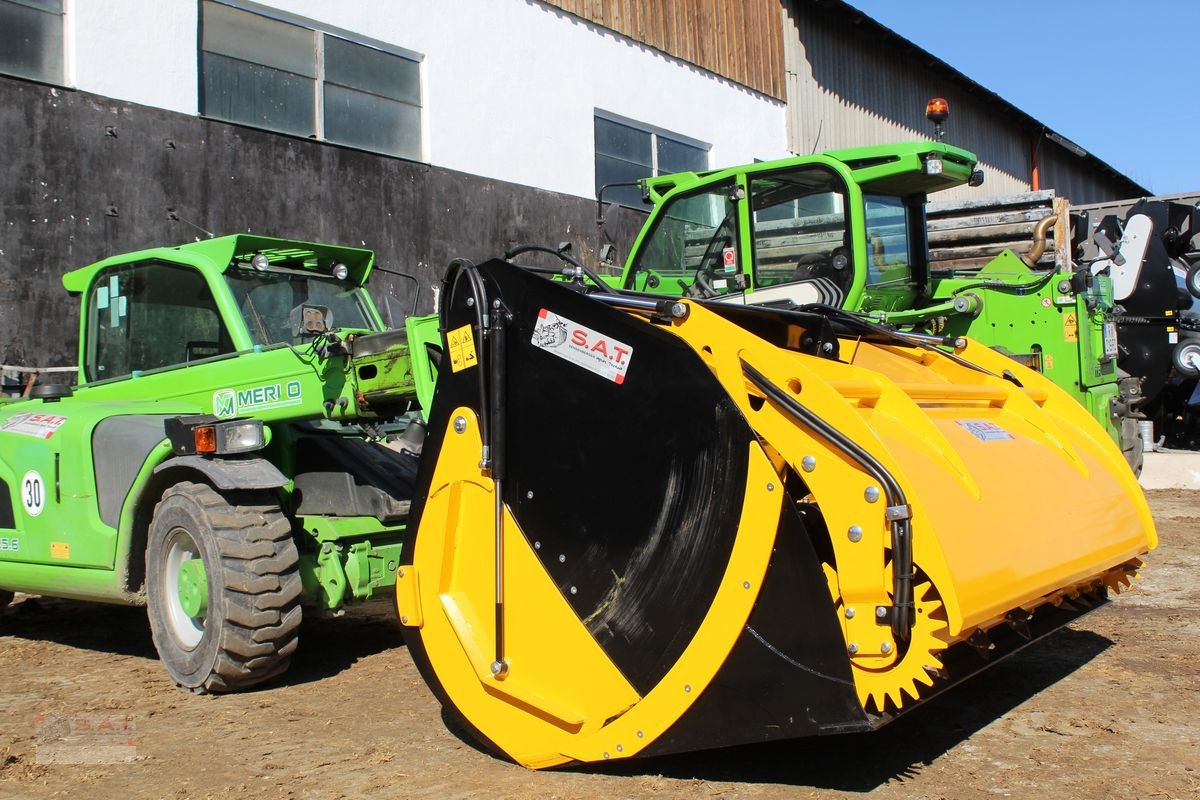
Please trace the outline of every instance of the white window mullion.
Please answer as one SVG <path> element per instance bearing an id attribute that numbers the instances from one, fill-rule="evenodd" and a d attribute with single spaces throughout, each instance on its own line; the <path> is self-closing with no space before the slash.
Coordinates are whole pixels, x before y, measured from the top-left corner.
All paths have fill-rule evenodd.
<path id="1" fill-rule="evenodd" d="M 314 128 L 317 139 L 322 141 L 326 140 L 324 120 L 324 92 L 325 70 L 325 34 L 314 31 L 316 39 L 316 77 L 314 83 L 314 111 L 315 115 Z"/>

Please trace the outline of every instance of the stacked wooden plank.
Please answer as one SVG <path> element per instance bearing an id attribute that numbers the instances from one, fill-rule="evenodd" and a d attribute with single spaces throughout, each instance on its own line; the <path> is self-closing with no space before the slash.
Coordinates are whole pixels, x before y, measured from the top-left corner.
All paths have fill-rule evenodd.
<path id="1" fill-rule="evenodd" d="M 1050 214 L 1059 213 L 1060 217 L 1047 239 L 1046 249 L 1038 263 L 1039 267 L 1050 268 L 1057 263 L 1067 263 L 1069 248 L 1068 206 L 1064 199 L 1056 198 L 1053 191 L 1040 191 L 1008 196 L 928 203 L 927 210 L 930 245 L 930 267 L 934 274 L 973 274 L 1006 248 L 1020 254 L 1029 250 L 1035 225 Z"/>

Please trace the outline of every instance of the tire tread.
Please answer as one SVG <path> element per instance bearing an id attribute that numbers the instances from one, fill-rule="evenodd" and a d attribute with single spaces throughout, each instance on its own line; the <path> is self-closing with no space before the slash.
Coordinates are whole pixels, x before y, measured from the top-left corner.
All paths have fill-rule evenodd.
<path id="1" fill-rule="evenodd" d="M 183 496 L 198 507 L 210 525 L 219 557 L 223 588 L 220 598 L 210 598 L 210 606 L 218 601 L 224 611 L 224 623 L 217 632 L 220 638 L 210 674 L 195 686 L 183 686 L 197 693 L 221 693 L 247 688 L 284 673 L 297 646 L 302 613 L 300 603 L 302 589 L 298 566 L 298 555 L 290 523 L 276 502 L 265 502 L 262 493 L 231 493 L 224 495 L 206 484 L 180 483 L 164 493 L 158 508 L 173 498 Z"/>

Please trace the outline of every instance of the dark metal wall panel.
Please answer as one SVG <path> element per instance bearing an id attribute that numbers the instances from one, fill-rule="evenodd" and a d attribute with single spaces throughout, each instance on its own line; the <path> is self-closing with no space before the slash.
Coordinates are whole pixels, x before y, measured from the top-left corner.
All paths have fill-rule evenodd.
<path id="1" fill-rule="evenodd" d="M 416 273 L 426 288 L 438 282 L 448 260 L 460 256 L 482 261 L 517 243 L 573 241 L 577 253 L 592 260 L 601 243 L 594 202 L 416 163 L 22 81 L 0 77 L 0 316 L 8 333 L 0 342 L 0 363 L 44 367 L 75 363 L 78 302 L 66 294 L 59 281 L 64 272 L 116 253 L 189 241 L 204 235 L 171 214 L 221 235 L 244 231 L 369 247 L 377 251 L 380 265 Z M 611 212 L 607 231 L 625 253 L 644 216 L 636 211 Z M 395 280 L 395 293 L 408 307 L 411 282 Z M 433 293 L 422 291 L 422 310 L 429 310 Z"/>
<path id="2" fill-rule="evenodd" d="M 784 98 L 784 70 L 780 0 L 542 0 L 545 4 L 556 8 L 777 99 Z"/>
<path id="3" fill-rule="evenodd" d="M 1043 140 L 1039 153 L 1040 184 L 1042 188 L 1053 188 L 1060 197 L 1065 197 L 1073 203 L 1092 203 L 1145 194 L 1117 186 L 1099 170 L 1082 168 L 1086 161 L 1047 140 Z"/>

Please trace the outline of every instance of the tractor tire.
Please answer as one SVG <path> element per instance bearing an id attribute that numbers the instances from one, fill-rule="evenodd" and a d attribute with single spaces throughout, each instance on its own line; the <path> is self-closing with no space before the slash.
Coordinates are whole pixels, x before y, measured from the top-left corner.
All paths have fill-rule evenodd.
<path id="1" fill-rule="evenodd" d="M 1185 275 L 1185 285 L 1189 293 L 1195 298 L 1200 299 L 1200 263 L 1196 263 L 1189 268 Z"/>
<path id="2" fill-rule="evenodd" d="M 181 483 L 167 490 L 156 507 L 150 527 L 146 561 L 148 613 L 153 640 L 165 668 L 179 686 L 200 694 L 226 692 L 247 688 L 285 672 L 297 647 L 301 617 L 298 557 L 289 522 L 272 496 L 263 492 L 222 494 L 205 484 Z"/>
<path id="3" fill-rule="evenodd" d="M 0 610 L 5 609 L 11 603 L 15 596 L 13 592 L 5 590 L 0 590 Z"/>

